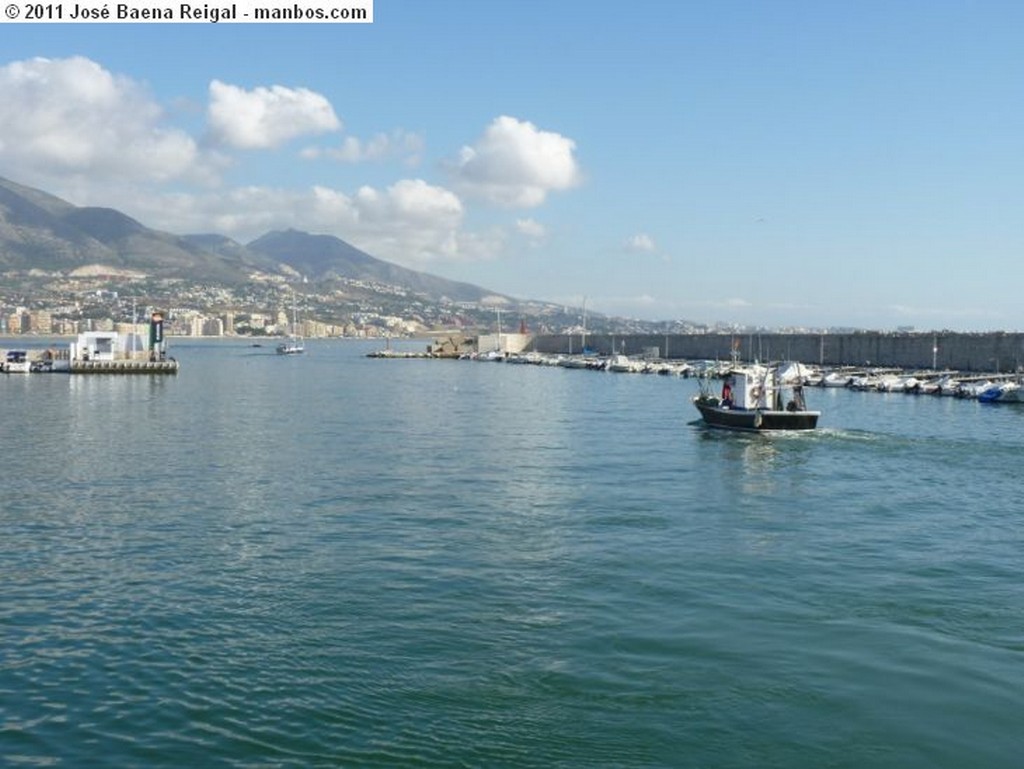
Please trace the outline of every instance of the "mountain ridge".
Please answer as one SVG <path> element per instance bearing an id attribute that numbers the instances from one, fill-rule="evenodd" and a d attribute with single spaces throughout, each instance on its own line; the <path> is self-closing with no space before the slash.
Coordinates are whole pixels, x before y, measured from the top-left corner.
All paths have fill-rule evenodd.
<path id="1" fill-rule="evenodd" d="M 510 297 L 481 287 L 406 268 L 370 255 L 334 235 L 308 233 L 292 229 L 271 231 L 245 244 L 215 233 L 178 235 L 154 229 L 114 208 L 95 206 L 77 206 L 46 192 L 0 177 L 0 270 L 33 270 L 66 272 L 94 265 L 136 270 L 155 277 L 237 284 L 250 281 L 256 273 L 285 278 L 301 275 L 306 280 L 323 283 L 340 280 L 358 280 L 387 284 L 442 300 L 479 302 L 488 297 L 515 302 Z"/>

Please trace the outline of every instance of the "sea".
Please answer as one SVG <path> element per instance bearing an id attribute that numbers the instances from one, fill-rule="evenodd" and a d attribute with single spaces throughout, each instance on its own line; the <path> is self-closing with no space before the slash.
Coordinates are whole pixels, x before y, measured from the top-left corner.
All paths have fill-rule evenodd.
<path id="1" fill-rule="evenodd" d="M 467 361 L 370 359 L 381 343 L 308 339 L 305 355 L 275 356 L 272 344 L 171 339 L 177 376 L 1 375 L 0 612 L 0 765 L 7 767 L 557 767 L 1014 768 L 1024 763 L 1024 518 L 1024 408 L 948 398 L 813 388 L 807 401 L 822 413 L 817 432 L 769 436 L 715 432 L 697 423 L 695 379 Z"/>

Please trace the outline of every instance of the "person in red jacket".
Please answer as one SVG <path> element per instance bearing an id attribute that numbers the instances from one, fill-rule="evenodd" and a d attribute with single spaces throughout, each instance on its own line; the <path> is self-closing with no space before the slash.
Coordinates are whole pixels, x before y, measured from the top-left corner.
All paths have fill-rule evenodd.
<path id="1" fill-rule="evenodd" d="M 732 394 L 731 379 L 727 378 L 723 384 L 721 396 L 721 405 L 725 407 L 731 407 L 733 404 Z"/>

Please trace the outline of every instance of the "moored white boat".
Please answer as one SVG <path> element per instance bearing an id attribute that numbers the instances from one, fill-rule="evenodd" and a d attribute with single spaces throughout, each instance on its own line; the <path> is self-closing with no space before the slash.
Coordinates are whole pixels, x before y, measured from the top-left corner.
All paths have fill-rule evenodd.
<path id="1" fill-rule="evenodd" d="M 942 377 L 937 381 L 936 386 L 937 394 L 945 396 L 954 396 L 958 394 L 961 383 L 959 379 L 951 375 L 947 375 Z"/>
<path id="2" fill-rule="evenodd" d="M 577 355 L 573 356 L 567 356 L 560 359 L 558 365 L 565 368 L 583 369 L 588 368 L 590 362 L 589 358 Z"/>
<path id="3" fill-rule="evenodd" d="M 848 387 L 852 377 L 849 373 L 832 371 L 825 375 L 822 379 L 820 385 L 826 387 Z"/>
<path id="4" fill-rule="evenodd" d="M 986 379 L 985 380 L 970 382 L 962 382 L 958 385 L 955 393 L 955 397 L 970 399 L 975 399 L 992 386 L 993 381 Z"/>
<path id="5" fill-rule="evenodd" d="M 7 373 L 23 373 L 27 374 L 31 372 L 31 362 L 29 361 L 27 352 L 23 350 L 9 350 L 6 355 L 3 364 L 3 370 Z"/>
<path id="6" fill-rule="evenodd" d="M 904 389 L 904 379 L 896 375 L 884 375 L 875 382 L 875 389 L 881 392 L 902 392 Z"/>
<path id="7" fill-rule="evenodd" d="M 639 371 L 640 365 L 624 354 L 615 354 L 607 361 L 607 369 L 612 372 L 625 373 L 630 373 Z"/>

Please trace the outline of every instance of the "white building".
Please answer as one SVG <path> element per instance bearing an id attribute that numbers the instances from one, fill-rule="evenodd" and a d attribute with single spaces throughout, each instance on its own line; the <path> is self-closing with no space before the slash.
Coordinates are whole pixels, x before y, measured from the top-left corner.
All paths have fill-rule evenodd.
<path id="1" fill-rule="evenodd" d="M 141 333 L 120 333 L 112 331 L 93 331 L 79 334 L 76 341 L 70 342 L 70 359 L 85 361 L 146 360 L 149 356 L 147 340 Z"/>

